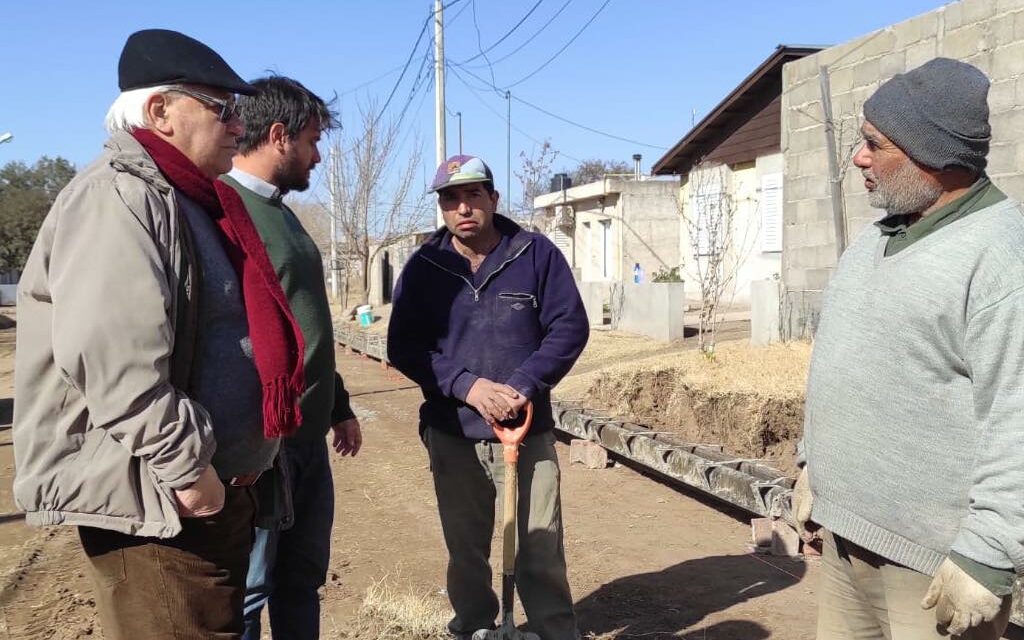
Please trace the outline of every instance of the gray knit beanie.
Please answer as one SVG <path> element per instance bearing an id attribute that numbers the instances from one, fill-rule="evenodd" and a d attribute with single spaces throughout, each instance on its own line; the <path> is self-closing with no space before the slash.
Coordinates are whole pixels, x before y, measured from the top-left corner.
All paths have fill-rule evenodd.
<path id="1" fill-rule="evenodd" d="M 896 75 L 881 86 L 864 104 L 863 111 L 866 119 L 909 156 L 921 164 L 937 169 L 955 166 L 964 167 L 980 173 L 984 170 L 991 137 L 987 99 L 989 82 L 985 74 L 972 65 L 948 58 L 936 58 L 910 71 Z"/>

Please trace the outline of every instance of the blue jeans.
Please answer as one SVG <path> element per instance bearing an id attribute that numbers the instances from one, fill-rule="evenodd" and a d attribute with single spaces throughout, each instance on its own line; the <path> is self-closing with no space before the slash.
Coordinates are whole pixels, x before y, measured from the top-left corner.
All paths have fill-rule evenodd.
<path id="1" fill-rule="evenodd" d="M 325 584 L 329 561 L 331 532 L 334 512 L 334 491 L 326 439 L 310 443 L 288 443 L 281 446 L 279 465 L 286 465 L 285 477 L 289 478 L 295 522 L 286 531 L 257 528 L 249 566 L 244 607 L 245 631 L 242 640 L 259 640 L 261 632 L 260 616 L 263 606 L 267 604 L 272 635 L 276 640 L 315 640 L 319 638 L 320 620 L 319 588 Z"/>

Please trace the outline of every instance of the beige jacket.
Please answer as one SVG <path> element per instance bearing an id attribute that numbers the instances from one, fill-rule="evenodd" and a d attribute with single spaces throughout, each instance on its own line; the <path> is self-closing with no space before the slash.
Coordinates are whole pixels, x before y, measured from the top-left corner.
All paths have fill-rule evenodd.
<path id="1" fill-rule="evenodd" d="M 15 498 L 31 525 L 89 525 L 141 536 L 172 537 L 181 530 L 173 491 L 191 485 L 211 459 L 216 445 L 208 413 L 185 395 L 194 340 L 194 274 L 187 226 L 180 224 L 176 194 L 132 135 L 112 135 L 99 159 L 82 171 L 60 194 L 40 230 L 19 284 L 13 440 L 16 465 Z"/>

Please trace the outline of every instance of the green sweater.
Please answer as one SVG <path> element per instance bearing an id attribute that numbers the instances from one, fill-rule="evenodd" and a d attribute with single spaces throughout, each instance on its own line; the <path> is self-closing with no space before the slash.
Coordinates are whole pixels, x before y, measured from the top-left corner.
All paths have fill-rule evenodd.
<path id="1" fill-rule="evenodd" d="M 308 442 L 324 438 L 331 425 L 354 416 L 341 377 L 336 371 L 332 318 L 327 297 L 321 254 L 292 211 L 277 197 L 265 197 L 244 186 L 228 175 L 220 178 L 239 193 L 265 245 L 291 309 L 299 324 L 305 341 L 304 357 L 306 388 L 300 404 L 304 422 L 296 435 L 283 442 Z"/>

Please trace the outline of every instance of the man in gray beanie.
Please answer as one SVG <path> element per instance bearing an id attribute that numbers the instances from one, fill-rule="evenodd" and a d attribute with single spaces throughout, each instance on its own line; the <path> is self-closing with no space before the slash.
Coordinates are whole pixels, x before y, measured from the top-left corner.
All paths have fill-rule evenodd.
<path id="1" fill-rule="evenodd" d="M 870 204 L 886 213 L 849 245 L 826 291 L 808 379 L 800 475 L 794 488 L 793 513 L 805 529 L 822 528 L 824 547 L 819 598 L 818 639 L 863 639 L 914 640 L 952 636 L 977 640 L 999 639 L 1008 622 L 1013 576 L 1024 568 L 1024 463 L 1024 308 L 1024 209 L 990 182 L 984 172 L 990 139 L 987 100 L 989 81 L 977 67 L 941 57 L 885 82 L 864 104 L 863 144 L 852 159 L 863 174 Z"/>

